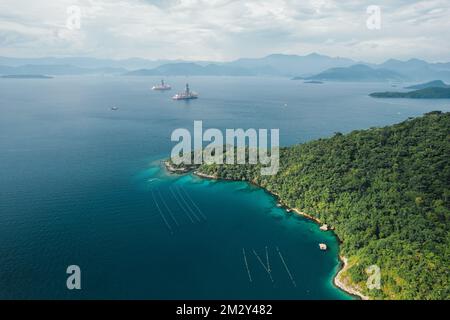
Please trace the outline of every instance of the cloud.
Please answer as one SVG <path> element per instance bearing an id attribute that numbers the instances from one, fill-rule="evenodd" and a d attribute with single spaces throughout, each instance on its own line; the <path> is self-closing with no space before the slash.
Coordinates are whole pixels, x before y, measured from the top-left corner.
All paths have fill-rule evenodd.
<path id="1" fill-rule="evenodd" d="M 401 58 L 418 57 L 433 60 L 450 60 L 449 51 L 450 35 L 445 30 L 450 30 L 450 3 L 446 0 L 413 1 L 409 0 L 349 1 L 325 0 L 157 0 L 63 0 L 55 1 L 3 0 L 0 4 L 0 55 L 20 56 L 77 55 L 89 55 L 101 57 L 123 58 L 134 56 L 165 59 L 228 60 L 245 56 L 262 56 L 276 52 L 302 54 L 317 51 L 326 54 L 343 56 L 374 61 L 379 61 L 392 57 Z M 366 29 L 367 5 L 379 5 L 382 11 L 382 30 L 370 30 Z M 66 29 L 67 8 L 73 5 L 79 6 L 82 11 L 80 31 Z"/>

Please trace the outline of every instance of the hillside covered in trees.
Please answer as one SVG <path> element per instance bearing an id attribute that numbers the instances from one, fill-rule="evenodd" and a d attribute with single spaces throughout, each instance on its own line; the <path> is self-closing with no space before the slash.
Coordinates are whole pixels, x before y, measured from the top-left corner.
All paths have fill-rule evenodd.
<path id="1" fill-rule="evenodd" d="M 226 179 L 247 180 L 279 195 L 281 202 L 307 213 L 334 227 L 337 235 L 342 241 L 341 254 L 348 258 L 350 268 L 344 277 L 362 292 L 372 298 L 387 299 L 449 299 L 450 236 L 449 231 L 450 205 L 450 114 L 436 111 L 392 126 L 356 131 L 285 148 L 280 149 L 280 171 L 274 176 L 261 176 L 259 165 L 203 165 L 197 168 L 198 172 Z M 375 264 L 381 268 L 381 290 L 368 290 L 365 284 L 368 276 L 364 269 Z"/>
<path id="2" fill-rule="evenodd" d="M 450 88 L 446 87 L 429 87 L 423 89 L 407 92 L 379 92 L 371 93 L 370 96 L 376 98 L 400 98 L 423 99 L 450 99 Z"/>

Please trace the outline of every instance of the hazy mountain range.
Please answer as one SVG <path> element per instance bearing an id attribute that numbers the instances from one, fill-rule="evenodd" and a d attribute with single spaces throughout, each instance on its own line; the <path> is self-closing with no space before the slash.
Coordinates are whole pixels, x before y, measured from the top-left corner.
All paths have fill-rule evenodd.
<path id="1" fill-rule="evenodd" d="M 0 75 L 40 74 L 54 75 L 110 74 L 132 76 L 196 76 L 200 75 L 209 76 L 278 76 L 317 80 L 338 81 L 428 81 L 436 79 L 450 80 L 450 63 L 431 63 L 417 59 L 403 61 L 392 59 L 380 64 L 372 64 L 339 57 L 332 57 L 313 53 L 305 56 L 295 55 L 274 54 L 261 58 L 245 58 L 227 62 L 164 60 L 150 60 L 138 58 L 134 58 L 119 60 L 82 57 L 56 58 L 52 57 L 44 58 L 12 58 L 0 57 Z"/>
<path id="2" fill-rule="evenodd" d="M 183 63 L 175 63 L 165 64 L 152 69 L 140 69 L 123 74 L 130 76 L 154 76 L 158 75 L 163 76 L 175 76 L 179 75 L 198 76 L 205 76 L 209 75 L 218 76 L 248 76 L 257 75 L 258 73 L 250 69 L 218 64 L 208 64 L 204 66 L 194 63 L 187 62 Z"/>
<path id="3" fill-rule="evenodd" d="M 226 75 L 231 76 L 291 76 L 299 74 L 313 74 L 337 66 L 350 66 L 356 62 L 352 60 L 344 58 L 338 58 L 330 57 L 314 53 L 304 56 L 275 54 L 260 58 L 249 59 L 251 58 L 239 59 L 231 62 L 219 63 L 216 62 L 190 63 L 189 62 L 164 64 L 158 67 L 151 69 L 141 69 L 130 72 L 126 75 L 217 75 L 222 76 Z"/>
<path id="4" fill-rule="evenodd" d="M 363 64 L 356 64 L 349 67 L 345 67 L 331 68 L 313 76 L 306 77 L 307 80 L 316 80 L 339 81 L 400 81 L 404 79 L 404 76 L 394 71 L 388 69 L 382 68 L 373 68 Z M 298 77 L 293 79 L 299 79 Z"/>
<path id="5" fill-rule="evenodd" d="M 438 88 L 450 88 L 450 85 L 445 84 L 442 80 L 434 80 L 436 81 L 432 81 L 425 83 L 415 85 L 406 87 L 406 89 L 418 89 L 433 88 L 431 87 Z"/>
<path id="6" fill-rule="evenodd" d="M 128 71 L 126 70 L 128 69 L 111 67 L 93 68 L 86 68 L 73 65 L 61 64 L 40 65 L 36 65 L 26 64 L 27 65 L 15 66 L 8 66 L 0 65 L 0 74 L 5 75 L 25 75 L 37 74 L 50 75 L 75 75 L 98 74 L 120 74 Z"/>

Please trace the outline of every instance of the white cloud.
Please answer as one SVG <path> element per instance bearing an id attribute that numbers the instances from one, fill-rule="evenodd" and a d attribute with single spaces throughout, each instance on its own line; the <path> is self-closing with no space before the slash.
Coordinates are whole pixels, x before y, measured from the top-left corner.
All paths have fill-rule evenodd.
<path id="1" fill-rule="evenodd" d="M 450 30 L 450 4 L 448 0 L 409 1 L 405 0 L 346 1 L 328 0 L 164 0 L 147 1 L 143 0 L 114 1 L 110 0 L 62 0 L 56 1 L 2 0 L 0 4 L 0 55 L 11 56 L 86 55 L 117 58 L 137 56 L 149 58 L 228 60 L 244 56 L 260 56 L 277 52 L 304 54 L 314 51 L 326 54 L 343 56 L 374 61 L 379 61 L 392 57 L 402 58 L 417 57 L 433 60 L 450 60 L 449 33 L 443 30 Z M 373 4 L 379 5 L 382 10 L 382 30 L 366 30 L 366 7 Z M 75 4 L 82 8 L 82 24 L 80 30 L 69 30 L 65 28 L 66 8 Z"/>

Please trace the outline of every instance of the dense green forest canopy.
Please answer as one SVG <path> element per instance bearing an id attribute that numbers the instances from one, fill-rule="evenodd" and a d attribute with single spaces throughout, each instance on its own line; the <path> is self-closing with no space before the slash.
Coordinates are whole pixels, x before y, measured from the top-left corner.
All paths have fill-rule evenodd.
<path id="1" fill-rule="evenodd" d="M 407 92 L 379 92 L 371 93 L 370 96 L 376 98 L 400 98 L 423 99 L 450 99 L 450 88 L 446 87 L 429 87 L 423 89 Z"/>
<path id="2" fill-rule="evenodd" d="M 407 299 L 450 299 L 449 278 L 450 246 L 449 225 L 450 207 L 450 114 L 435 111 L 418 118 L 410 119 L 396 125 L 352 132 L 346 135 L 336 134 L 332 137 L 280 149 L 280 171 L 274 176 L 260 176 L 259 165 L 202 165 L 196 170 L 219 178 L 251 181 L 279 195 L 281 201 L 291 207 L 295 207 L 335 227 L 335 232 L 342 241 L 341 254 L 347 257 L 351 266 L 345 277 L 366 294 L 374 298 Z M 381 268 L 381 290 L 368 290 L 365 285 L 367 279 L 366 268 L 375 264 Z"/>

